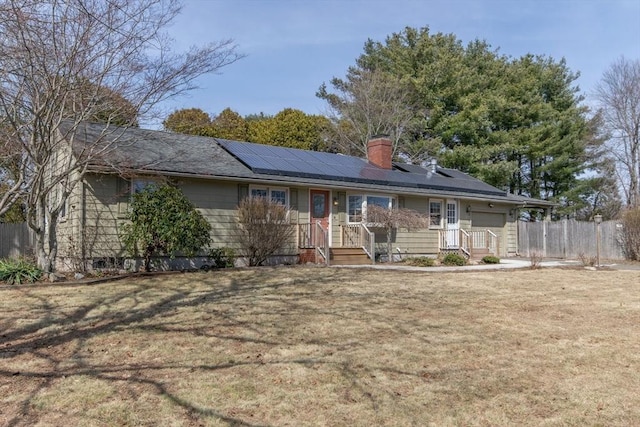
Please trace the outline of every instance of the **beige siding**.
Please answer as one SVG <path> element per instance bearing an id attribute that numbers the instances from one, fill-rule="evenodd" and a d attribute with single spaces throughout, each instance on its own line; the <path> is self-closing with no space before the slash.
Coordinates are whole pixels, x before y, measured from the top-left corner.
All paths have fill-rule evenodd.
<path id="1" fill-rule="evenodd" d="M 119 237 L 126 213 L 128 196 L 123 199 L 118 177 L 109 175 L 89 175 L 86 180 L 86 217 L 85 236 L 86 258 L 126 256 Z M 211 224 L 212 247 L 229 247 L 238 249 L 234 235 L 235 216 L 239 197 L 239 184 L 235 182 L 194 179 L 182 179 L 176 182 L 185 195 Z M 306 206 L 307 199 L 305 192 L 298 189 L 298 206 Z M 281 255 L 296 254 L 297 250 L 294 239 Z M 299 213 L 295 209 L 292 213 L 292 223 L 296 223 L 301 216 L 304 220 L 306 213 Z"/>
<path id="2" fill-rule="evenodd" d="M 517 222 L 514 220 L 510 220 L 510 216 L 507 216 L 508 220 L 506 226 L 506 248 L 503 256 L 514 256 L 518 253 L 517 238 Z"/>
<path id="3" fill-rule="evenodd" d="M 399 247 L 402 254 L 436 254 L 438 251 L 438 234 L 437 230 L 423 230 L 409 231 L 401 229 L 396 233 L 396 241 L 394 244 L 394 250 Z"/>
<path id="4" fill-rule="evenodd" d="M 502 257 L 515 254 L 517 250 L 517 234 L 516 226 L 510 206 L 506 205 L 495 204 L 490 208 L 488 203 L 476 203 L 471 205 L 471 229 L 474 231 L 490 230 L 497 235 L 500 245 L 500 251 L 499 256 Z"/>
<path id="5" fill-rule="evenodd" d="M 413 210 L 425 215 L 427 215 L 428 203 L 428 199 L 425 197 L 415 197 L 403 196 L 404 204 L 404 208 Z"/>
<path id="6" fill-rule="evenodd" d="M 57 205 L 62 201 L 63 193 L 63 185 L 73 184 L 79 175 L 71 173 L 67 176 L 69 168 L 75 161 L 70 154 L 70 145 L 65 142 L 60 142 L 56 147 L 47 166 L 45 179 L 48 184 L 53 180 L 61 179 L 62 181 L 54 185 L 47 197 L 50 209 Z M 76 226 L 76 222 L 71 207 L 78 200 L 76 191 L 79 185 L 76 185 L 71 194 L 68 196 L 64 206 L 61 211 L 56 224 L 57 254 L 58 259 L 64 258 L 70 253 L 76 253 L 78 245 L 76 239 L 74 227 Z"/>
<path id="7" fill-rule="evenodd" d="M 403 255 L 430 254 L 436 254 L 438 251 L 438 234 L 437 230 L 422 229 L 423 230 L 410 230 L 402 229 L 393 231 L 393 245 L 394 253 L 397 253 L 397 247 Z M 347 225 L 346 204 L 346 199 L 343 203 L 341 194 L 337 192 L 339 201 L 339 206 L 333 208 L 333 234 L 334 238 L 333 242 L 334 246 L 338 246 L 340 241 L 340 225 Z M 402 203 L 406 209 L 411 209 L 426 215 L 427 209 L 427 198 L 423 197 L 412 197 L 402 196 Z M 386 241 L 386 230 L 378 228 L 370 229 L 375 233 L 376 247 L 376 252 L 386 254 L 387 250 Z"/>
<path id="8" fill-rule="evenodd" d="M 231 182 L 213 182 L 202 180 L 186 180 L 179 183 L 180 187 L 185 195 L 197 208 L 212 226 L 211 235 L 213 247 L 231 247 L 238 249 L 234 244 L 233 229 L 235 222 L 235 211 L 238 204 L 238 184 Z"/>
<path id="9" fill-rule="evenodd" d="M 427 229 L 409 231 L 405 229 L 401 229 L 397 231 L 394 246 L 394 250 L 399 247 L 402 254 L 436 254 L 438 251 L 438 231 Z M 417 197 L 403 196 L 404 208 L 413 210 L 423 215 L 427 216 L 428 204 L 428 198 L 424 197 Z"/>
<path id="10" fill-rule="evenodd" d="M 76 209 L 69 209 L 65 231 L 70 237 L 68 241 L 78 241 L 80 233 L 85 243 L 84 251 L 86 258 L 125 256 L 119 237 L 129 199 L 123 192 L 122 180 L 116 176 L 106 175 L 88 175 L 84 190 L 85 195 L 84 230 L 81 234 L 82 213 L 81 190 L 69 201 Z M 177 183 L 184 193 L 212 225 L 212 247 L 231 247 L 238 250 L 234 234 L 235 212 L 240 195 L 247 194 L 248 185 L 230 181 L 219 181 L 196 179 L 180 179 Z M 459 204 L 460 229 L 483 229 L 488 227 L 500 237 L 501 257 L 516 252 L 516 228 L 507 205 L 489 208 L 488 203 L 461 200 Z M 394 232 L 393 248 L 399 248 L 402 255 L 435 254 L 439 252 L 438 229 L 410 230 L 399 229 Z M 307 224 L 309 220 L 309 187 L 290 187 L 291 224 Z M 330 198 L 338 198 L 338 206 L 331 205 L 332 244 L 337 247 L 340 243 L 340 226 L 346 224 L 347 192 L 332 191 Z M 428 215 L 428 197 L 401 196 L 400 200 L 403 207 Z M 376 248 L 378 252 L 386 253 L 386 233 L 379 228 L 376 232 Z M 281 255 L 297 254 L 295 238 Z M 72 245 L 66 244 L 65 249 L 66 253 L 73 253 Z"/>
<path id="11" fill-rule="evenodd" d="M 304 187 L 297 187 L 298 198 L 297 221 L 298 224 L 305 224 L 309 223 L 310 219 L 309 212 L 309 189 Z"/>
<path id="12" fill-rule="evenodd" d="M 65 209 L 65 215 L 59 218 L 57 229 L 58 259 L 59 267 L 63 270 L 72 270 L 79 271 L 83 270 L 82 265 L 83 254 L 82 245 L 81 226 L 83 205 L 82 204 L 83 181 L 79 181 L 74 188 L 68 198 Z"/>
<path id="13" fill-rule="evenodd" d="M 84 240 L 84 249 L 86 258 L 111 257 L 120 257 L 125 255 L 119 236 L 124 219 L 124 211 L 121 203 L 122 195 L 118 194 L 121 190 L 119 183 L 120 178 L 114 175 L 89 175 L 86 179 L 84 196 L 85 196 L 84 228 L 82 232 Z"/>

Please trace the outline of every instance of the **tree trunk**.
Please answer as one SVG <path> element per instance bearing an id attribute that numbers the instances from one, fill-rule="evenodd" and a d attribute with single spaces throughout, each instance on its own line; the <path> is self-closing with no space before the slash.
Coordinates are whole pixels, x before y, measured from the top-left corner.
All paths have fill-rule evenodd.
<path id="1" fill-rule="evenodd" d="M 630 160 L 631 164 L 629 170 L 630 174 L 629 183 L 629 198 L 628 203 L 629 207 L 634 208 L 640 206 L 640 190 L 639 186 L 640 176 L 640 150 L 639 152 L 640 147 L 634 144 L 631 149 L 631 153 Z"/>
<path id="2" fill-rule="evenodd" d="M 46 213 L 47 205 L 43 197 L 36 197 L 27 203 L 27 210 L 26 214 L 28 227 L 33 230 L 35 237 L 35 241 L 34 254 L 36 258 L 37 266 L 45 273 L 49 273 L 53 272 L 53 263 L 49 251 L 48 243 L 50 243 L 51 239 L 48 227 L 50 223 L 47 219 Z"/>
<path id="3" fill-rule="evenodd" d="M 47 221 L 42 218 L 38 218 L 37 223 L 38 227 L 34 228 L 30 222 L 30 227 L 35 231 L 35 251 L 37 266 L 46 273 L 50 273 L 55 271 L 55 262 L 57 255 L 57 238 L 56 234 L 57 230 L 57 217 L 53 216 Z"/>
<path id="4" fill-rule="evenodd" d="M 145 272 L 151 272 L 150 261 L 152 253 L 152 251 L 151 250 L 147 248 L 144 255 L 144 268 Z"/>

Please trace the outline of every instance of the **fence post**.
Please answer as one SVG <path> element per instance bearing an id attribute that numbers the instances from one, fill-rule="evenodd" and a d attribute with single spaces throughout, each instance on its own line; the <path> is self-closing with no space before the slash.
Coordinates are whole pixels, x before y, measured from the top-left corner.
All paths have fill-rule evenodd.
<path id="1" fill-rule="evenodd" d="M 567 228 L 567 220 L 563 218 L 562 223 L 562 257 L 563 259 L 567 259 L 567 246 L 569 243 L 569 238 Z"/>
<path id="2" fill-rule="evenodd" d="M 596 235 L 596 241 L 597 261 L 597 266 L 599 269 L 600 265 L 600 245 L 601 225 L 601 220 L 596 223 L 597 224 Z"/>
<path id="3" fill-rule="evenodd" d="M 545 219 L 542 224 L 542 240 L 543 245 L 542 256 L 545 257 L 547 256 L 547 225 L 548 221 Z"/>

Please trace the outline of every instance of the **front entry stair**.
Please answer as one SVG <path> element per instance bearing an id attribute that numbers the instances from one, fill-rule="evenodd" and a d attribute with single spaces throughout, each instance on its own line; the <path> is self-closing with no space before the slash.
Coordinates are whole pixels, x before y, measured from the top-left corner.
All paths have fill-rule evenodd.
<path id="1" fill-rule="evenodd" d="M 470 258 L 474 260 L 480 260 L 484 257 L 489 255 L 494 256 L 494 254 L 487 248 L 474 248 Z"/>
<path id="2" fill-rule="evenodd" d="M 361 248 L 341 248 L 338 247 L 334 248 L 330 248 L 330 265 L 359 265 L 372 264 L 371 260 L 365 251 Z"/>

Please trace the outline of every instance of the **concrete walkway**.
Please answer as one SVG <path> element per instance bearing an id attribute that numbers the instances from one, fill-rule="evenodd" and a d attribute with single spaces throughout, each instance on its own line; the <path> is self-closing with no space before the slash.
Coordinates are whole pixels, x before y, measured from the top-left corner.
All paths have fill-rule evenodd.
<path id="1" fill-rule="evenodd" d="M 462 266 L 445 266 L 423 267 L 418 267 L 396 264 L 390 264 L 384 263 L 372 265 L 337 265 L 331 267 L 340 268 L 365 268 L 387 270 L 435 272 L 454 272 L 494 270 L 519 269 L 531 268 L 531 260 L 523 258 L 505 258 L 500 260 L 500 264 L 482 264 Z M 540 263 L 540 267 L 551 267 L 582 266 L 581 261 L 567 260 L 544 260 Z"/>

